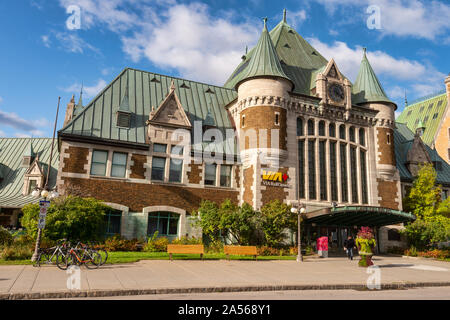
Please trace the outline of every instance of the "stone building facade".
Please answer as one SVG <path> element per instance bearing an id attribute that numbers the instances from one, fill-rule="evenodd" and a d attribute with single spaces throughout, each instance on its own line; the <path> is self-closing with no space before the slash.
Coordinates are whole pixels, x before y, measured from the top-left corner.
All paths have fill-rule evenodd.
<path id="1" fill-rule="evenodd" d="M 240 204 L 247 202 L 257 209 L 274 199 L 293 205 L 304 204 L 308 212 L 334 207 L 383 208 L 395 215 L 402 212 L 402 185 L 395 149 L 396 124 L 394 114 L 397 106 L 388 99 L 364 52 L 357 81 L 353 84 L 340 72 L 335 60 L 326 60 L 291 27 L 284 18 L 270 33 L 265 26 L 258 44 L 244 56 L 241 63 L 222 87 L 127 68 L 85 107 L 72 101 L 68 106 L 64 126 L 58 133 L 60 155 L 57 184 L 59 192 L 93 196 L 112 206 L 110 233 L 118 232 L 129 238 L 150 236 L 155 231 L 172 238 L 186 235 L 198 237 L 199 231 L 190 224 L 190 217 L 204 199 L 219 202 L 228 199 Z M 356 221 L 351 226 L 333 225 L 325 232 L 340 240 L 358 225 L 365 225 L 364 221 Z M 376 224 L 380 237 L 384 237 L 381 225 Z M 325 226 L 314 226 L 321 233 Z"/>

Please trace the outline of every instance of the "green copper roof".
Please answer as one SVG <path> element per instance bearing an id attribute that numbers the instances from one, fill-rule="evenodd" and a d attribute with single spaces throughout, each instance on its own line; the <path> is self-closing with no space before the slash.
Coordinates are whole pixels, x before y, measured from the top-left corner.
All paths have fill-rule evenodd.
<path id="1" fill-rule="evenodd" d="M 317 225 L 323 225 L 327 226 L 331 225 L 342 226 L 368 226 L 372 227 L 377 226 L 383 226 L 413 221 L 417 218 L 413 214 L 387 208 L 367 206 L 343 206 L 345 207 L 325 208 L 315 211 L 310 212 L 306 214 L 306 223 L 314 223 Z"/>
<path id="2" fill-rule="evenodd" d="M 33 141 L 32 139 L 29 139 L 29 141 L 23 153 L 23 156 L 26 157 L 32 157 L 34 156 L 33 147 L 32 145 Z"/>
<path id="3" fill-rule="evenodd" d="M 420 99 L 416 102 L 406 107 L 401 114 L 396 120 L 397 122 L 404 123 L 413 133 L 419 127 L 419 123 L 421 120 L 425 129 L 422 139 L 425 143 L 431 147 L 434 141 L 438 129 L 444 117 L 448 102 L 446 93 L 445 92 L 430 96 L 429 96 L 424 99 Z"/>
<path id="4" fill-rule="evenodd" d="M 293 92 L 301 94 L 311 95 L 311 88 L 315 87 L 315 78 L 313 74 L 315 71 L 327 65 L 328 61 L 314 48 L 291 27 L 283 19 L 269 34 L 275 49 L 283 71 L 294 84 Z M 249 51 L 244 60 L 240 63 L 227 81 L 224 86 L 228 88 L 235 88 L 236 84 L 241 81 L 248 71 L 251 62 L 256 51 L 256 47 Z"/>
<path id="5" fill-rule="evenodd" d="M 352 91 L 353 95 L 352 99 L 353 103 L 358 104 L 370 102 L 386 102 L 393 103 L 388 98 L 382 86 L 370 64 L 367 58 L 366 51 L 364 48 L 364 53 L 359 72 L 356 81 L 353 85 Z"/>
<path id="6" fill-rule="evenodd" d="M 257 77 L 265 76 L 278 77 L 286 79 L 291 81 L 287 75 L 284 72 L 281 66 L 280 61 L 269 34 L 266 24 L 266 19 L 264 19 L 264 26 L 262 34 L 254 50 L 253 56 L 245 72 L 236 86 L 241 82 L 247 79 Z"/>
<path id="7" fill-rule="evenodd" d="M 225 107 L 238 97 L 235 90 L 215 86 L 144 71 L 126 68 L 87 105 L 83 109 L 74 119 L 58 132 L 59 136 L 65 135 L 102 140 L 111 140 L 131 144 L 146 145 L 146 122 L 149 118 L 152 106 L 159 107 L 170 91 L 172 80 L 174 83 L 175 91 L 192 125 L 197 121 L 205 121 L 208 114 L 208 107 L 217 128 L 223 132 L 223 137 L 227 128 L 234 128 Z M 117 127 L 115 119 L 117 111 L 124 106 L 124 96 L 127 96 L 129 110 L 131 114 L 131 123 L 130 128 Z"/>
<path id="8" fill-rule="evenodd" d="M 413 144 L 414 137 L 414 133 L 408 128 L 406 124 L 396 122 L 396 128 L 394 132 L 395 154 L 397 167 L 399 171 L 400 175 L 402 181 L 408 181 L 412 182 L 414 179 L 409 171 L 406 166 L 406 161 L 408 152 Z M 435 149 L 432 149 L 427 145 L 425 143 L 425 147 L 432 161 L 441 161 L 441 170 L 436 170 L 437 176 L 437 183 L 445 185 L 450 186 L 450 165 L 443 159 L 439 155 Z"/>
<path id="9" fill-rule="evenodd" d="M 33 141 L 34 156 L 39 156 L 39 161 L 44 171 L 45 176 L 47 173 L 47 165 L 50 157 L 52 138 L 0 138 L 0 165 L 3 171 L 3 180 L 0 181 L 0 207 L 20 208 L 29 203 L 34 203 L 39 200 L 30 195 L 22 196 L 24 177 L 27 168 L 22 167 L 22 163 L 23 155 Z M 48 186 L 51 188 L 55 187 L 59 160 L 58 148 L 55 146 L 52 160 Z M 57 142 L 55 139 L 55 145 Z"/>

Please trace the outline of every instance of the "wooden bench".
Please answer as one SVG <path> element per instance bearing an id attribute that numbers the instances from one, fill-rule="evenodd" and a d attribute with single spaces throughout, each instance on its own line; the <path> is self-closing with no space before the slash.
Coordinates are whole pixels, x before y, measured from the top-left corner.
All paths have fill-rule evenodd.
<path id="1" fill-rule="evenodd" d="M 169 253 L 170 260 L 172 260 L 172 255 L 173 253 L 178 254 L 200 254 L 201 259 L 203 259 L 204 250 L 204 246 L 202 245 L 187 245 L 173 244 L 169 244 L 167 247 L 167 253 Z"/>
<path id="2" fill-rule="evenodd" d="M 257 259 L 257 250 L 256 246 L 226 246 L 228 245 L 224 246 L 224 252 L 227 256 L 228 261 L 229 259 L 229 255 L 250 255 L 254 256 L 255 260 Z"/>

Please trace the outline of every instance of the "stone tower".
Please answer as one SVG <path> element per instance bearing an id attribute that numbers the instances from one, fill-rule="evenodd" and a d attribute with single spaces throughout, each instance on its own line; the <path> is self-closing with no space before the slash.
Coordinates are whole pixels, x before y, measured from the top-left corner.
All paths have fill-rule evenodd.
<path id="1" fill-rule="evenodd" d="M 263 171 L 276 173 L 279 177 L 278 182 L 283 182 L 287 169 L 282 168 L 283 162 L 287 159 L 286 128 L 287 106 L 289 99 L 289 93 L 293 88 L 293 83 L 284 72 L 266 26 L 267 19 L 264 19 L 264 28 L 261 36 L 247 67 L 245 76 L 234 86 L 238 93 L 236 125 L 239 130 L 240 155 L 243 166 L 241 200 L 250 204 L 257 209 L 277 196 L 267 191 L 263 184 L 262 177 Z"/>
<path id="2" fill-rule="evenodd" d="M 372 193 L 378 201 L 378 206 L 398 210 L 402 210 L 401 195 L 401 189 L 399 173 L 396 164 L 394 140 L 395 116 L 396 104 L 389 100 L 382 86 L 369 62 L 364 47 L 364 53 L 357 79 L 353 87 L 353 103 L 364 106 L 379 111 L 376 116 L 372 134 L 376 167 L 376 182 L 372 181 Z"/>

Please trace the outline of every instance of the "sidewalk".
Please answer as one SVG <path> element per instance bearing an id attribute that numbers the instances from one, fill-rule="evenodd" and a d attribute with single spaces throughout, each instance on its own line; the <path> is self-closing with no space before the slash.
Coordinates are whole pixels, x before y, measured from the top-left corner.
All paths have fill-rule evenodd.
<path id="1" fill-rule="evenodd" d="M 302 264 L 295 261 L 233 261 L 219 260 L 215 261 L 157 260 L 148 260 L 135 263 L 118 265 L 106 265 L 96 270 L 81 268 L 81 290 L 67 290 L 68 274 L 54 266 L 47 266 L 36 268 L 30 265 L 23 266 L 0 266 L 0 299 L 26 299 L 111 296 L 124 295 L 156 294 L 200 292 L 217 292 L 328 289 L 365 289 L 368 277 L 367 269 L 358 267 L 358 258 L 352 261 L 342 258 L 329 258 L 325 259 L 306 259 Z M 382 289 L 433 286 L 450 286 L 450 263 L 430 260 L 412 260 L 399 257 L 378 256 L 374 258 L 374 264 L 380 267 Z"/>

